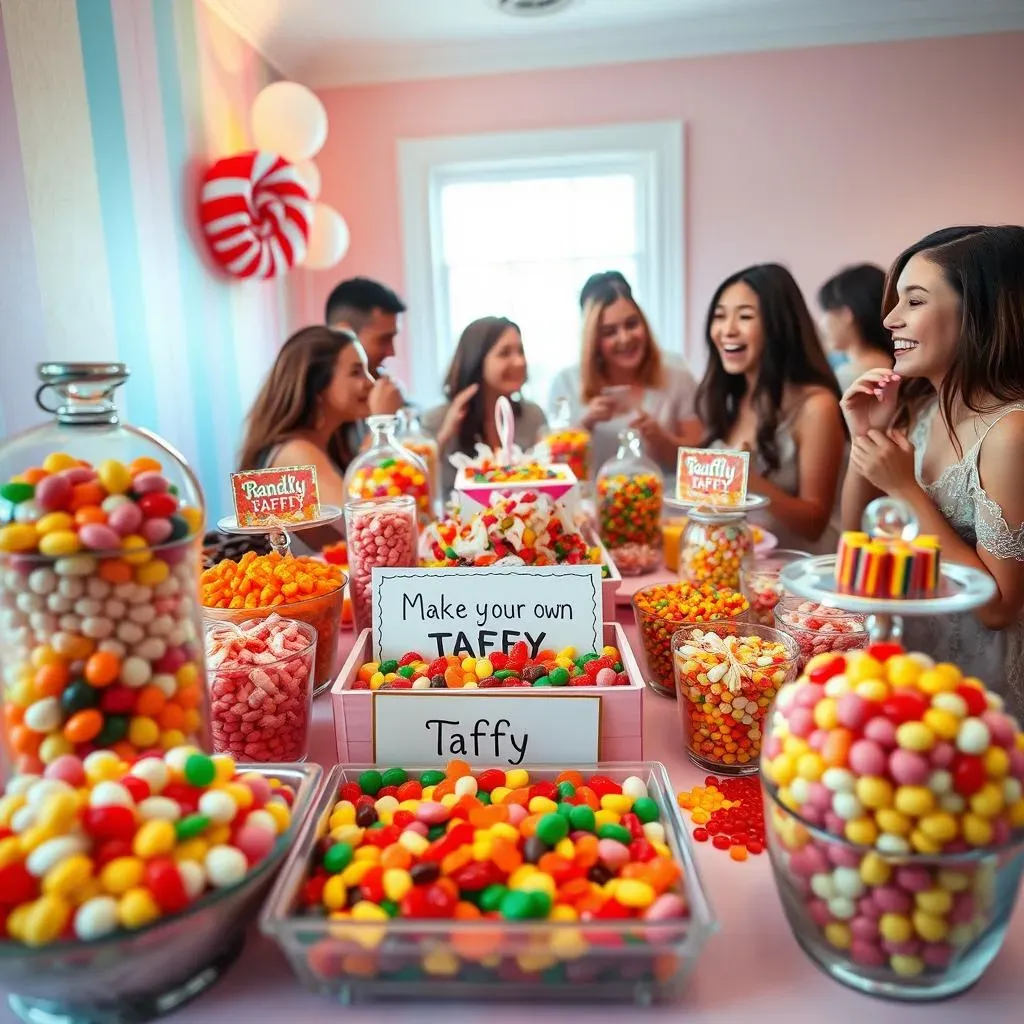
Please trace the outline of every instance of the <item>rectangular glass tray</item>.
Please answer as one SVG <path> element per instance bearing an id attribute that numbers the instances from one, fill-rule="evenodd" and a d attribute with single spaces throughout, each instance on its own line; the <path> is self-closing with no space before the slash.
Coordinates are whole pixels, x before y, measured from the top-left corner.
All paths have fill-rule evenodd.
<path id="1" fill-rule="evenodd" d="M 339 787 L 374 765 L 338 765 L 331 771 L 259 917 L 261 930 L 278 943 L 303 987 L 346 1004 L 394 1000 L 461 1000 L 578 1001 L 612 1000 L 648 1005 L 677 999 L 717 923 L 698 870 L 687 831 L 664 766 L 658 762 L 608 762 L 583 766 L 531 767 L 530 780 L 554 779 L 560 772 L 574 768 L 585 775 L 604 774 L 620 782 L 632 775 L 643 779 L 660 810 L 667 842 L 684 871 L 684 891 L 690 914 L 686 919 L 661 922 L 629 920 L 591 922 L 420 920 L 396 919 L 386 922 L 330 921 L 322 917 L 303 917 L 295 914 L 317 842 L 326 834 Z M 406 767 L 413 778 L 434 765 Z"/>

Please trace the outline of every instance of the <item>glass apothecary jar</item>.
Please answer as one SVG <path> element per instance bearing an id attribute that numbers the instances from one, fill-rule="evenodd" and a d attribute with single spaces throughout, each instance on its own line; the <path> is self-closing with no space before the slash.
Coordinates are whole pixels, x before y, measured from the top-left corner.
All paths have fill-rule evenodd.
<path id="1" fill-rule="evenodd" d="M 353 500 L 377 499 L 406 495 L 415 499 L 420 523 L 424 524 L 432 519 L 432 499 L 428 468 L 422 460 L 398 441 L 396 434 L 398 422 L 397 417 L 388 415 L 375 415 L 367 419 L 371 439 L 368 448 L 353 461 L 346 472 L 344 484 L 347 498 Z"/>
<path id="2" fill-rule="evenodd" d="M 181 455 L 154 434 L 120 422 L 113 393 L 130 375 L 124 364 L 50 363 L 40 365 L 36 402 L 53 420 L 9 439 L 0 448 L 0 665 L 3 671 L 4 735 L 15 773 L 36 773 L 63 755 L 85 756 L 98 749 L 112 749 L 124 758 L 189 743 L 209 750 L 209 719 L 204 677 L 202 617 L 199 599 L 204 508 L 200 485 Z"/>
<path id="3" fill-rule="evenodd" d="M 552 463 L 568 465 L 582 486 L 589 480 L 590 468 L 591 434 L 581 426 L 572 424 L 568 399 L 562 398 L 556 404 L 555 413 L 551 423 L 551 430 L 544 442 L 548 450 L 549 459 Z"/>
<path id="4" fill-rule="evenodd" d="M 397 412 L 397 439 L 400 445 L 418 457 L 426 466 L 432 502 L 436 501 L 440 486 L 439 467 L 439 448 L 436 440 L 425 433 L 421 426 L 417 410 L 411 407 L 405 407 Z"/>
<path id="5" fill-rule="evenodd" d="M 663 491 L 662 475 L 657 466 L 644 455 L 641 436 L 632 429 L 620 433 L 617 455 L 600 467 L 596 481 L 599 536 L 622 576 L 635 576 L 653 572 L 661 566 L 663 553 L 661 518 Z"/>
<path id="6" fill-rule="evenodd" d="M 706 583 L 718 588 L 739 590 L 741 570 L 744 561 L 754 550 L 753 533 L 743 512 L 727 509 L 702 507 L 691 510 L 680 541 L 678 573 L 681 580 L 697 585 Z"/>

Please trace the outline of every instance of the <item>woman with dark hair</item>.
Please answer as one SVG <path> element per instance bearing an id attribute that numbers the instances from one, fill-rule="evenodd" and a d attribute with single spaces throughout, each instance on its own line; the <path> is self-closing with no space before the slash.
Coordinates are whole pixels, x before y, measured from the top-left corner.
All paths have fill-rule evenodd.
<path id="1" fill-rule="evenodd" d="M 922 532 L 939 537 L 943 559 L 988 572 L 997 586 L 996 598 L 973 614 L 908 622 L 907 644 L 940 660 L 952 661 L 1004 694 L 1018 714 L 1024 707 L 1024 435 L 1024 226 L 949 228 L 928 236 L 899 255 L 888 275 L 883 306 L 885 326 L 893 333 L 896 370 L 873 370 L 861 376 L 843 397 L 842 406 L 854 442 L 843 492 L 843 526 L 859 530 L 865 505 L 882 494 L 902 499 L 912 508 Z"/>
<path id="2" fill-rule="evenodd" d="M 644 439 L 646 452 L 669 473 L 674 473 L 678 446 L 698 443 L 702 431 L 693 409 L 696 381 L 682 362 L 665 357 L 657 343 L 646 318 L 623 275 L 614 271 L 592 276 L 586 283 L 580 295 L 583 313 L 582 351 L 579 364 L 559 372 L 552 384 L 548 409 L 557 412 L 565 409 L 571 422 L 591 432 L 593 470 L 616 454 L 620 432 L 632 426 Z"/>
<path id="3" fill-rule="evenodd" d="M 834 370 L 841 389 L 845 391 L 857 378 L 870 369 L 891 369 L 894 359 L 891 335 L 883 325 L 881 310 L 886 273 L 879 267 L 866 263 L 848 267 L 825 282 L 818 291 L 818 304 L 824 312 L 820 324 L 826 349 L 846 357 Z"/>
<path id="4" fill-rule="evenodd" d="M 295 332 L 281 348 L 247 418 L 239 465 L 242 470 L 287 466 L 315 466 L 321 502 L 341 506 L 345 501 L 343 475 L 355 452 L 345 432 L 369 414 L 368 398 L 374 382 L 368 373 L 362 350 L 352 332 L 314 325 Z"/>
<path id="5" fill-rule="evenodd" d="M 781 547 L 823 551 L 835 549 L 836 531 L 831 526 L 845 443 L 836 382 L 827 362 L 803 296 L 789 271 L 777 264 L 759 264 L 734 273 L 717 288 L 706 319 L 707 369 L 698 391 L 697 411 L 707 430 L 706 445 L 751 451 L 749 490 L 772 500 L 764 524 L 779 536 Z"/>
<path id="6" fill-rule="evenodd" d="M 448 402 L 427 412 L 421 419 L 421 426 L 436 438 L 440 450 L 442 494 L 446 495 L 453 489 L 456 472 L 448 459 L 454 452 L 473 454 L 477 443 L 482 442 L 494 449 L 501 447 L 495 421 L 495 406 L 500 395 L 511 399 L 515 418 L 515 444 L 524 449 L 532 448 L 545 434 L 547 425 L 543 411 L 535 404 L 521 399 L 520 392 L 527 379 L 527 366 L 521 334 L 517 325 L 504 317 L 486 317 L 470 323 L 462 333 L 447 373 L 444 388 Z"/>

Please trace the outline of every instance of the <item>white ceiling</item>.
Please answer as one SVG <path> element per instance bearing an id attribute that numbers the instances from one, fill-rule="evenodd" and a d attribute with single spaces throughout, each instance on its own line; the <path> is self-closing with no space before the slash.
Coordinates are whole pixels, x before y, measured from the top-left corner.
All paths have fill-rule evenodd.
<path id="1" fill-rule="evenodd" d="M 559 13 L 537 17 L 511 17 L 496 10 L 498 0 L 205 0 L 207 4 L 289 78 L 319 88 L 360 83 L 406 80 L 647 60 L 718 53 L 1024 30 L 1024 0 L 575 0 Z"/>

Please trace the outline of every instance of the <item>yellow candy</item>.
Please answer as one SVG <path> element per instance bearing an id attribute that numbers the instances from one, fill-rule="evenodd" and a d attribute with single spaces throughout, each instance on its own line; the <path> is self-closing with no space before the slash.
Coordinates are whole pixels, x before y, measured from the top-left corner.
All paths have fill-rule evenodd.
<path id="1" fill-rule="evenodd" d="M 924 961 L 920 958 L 915 956 L 895 955 L 890 958 L 890 965 L 895 972 L 900 975 L 906 977 L 911 977 L 921 974 L 925 968 Z"/>
<path id="2" fill-rule="evenodd" d="M 983 759 L 987 773 L 992 778 L 997 779 L 1004 778 L 1010 771 L 1010 760 L 1008 752 L 1001 747 L 991 746 L 983 756 Z"/>
<path id="3" fill-rule="evenodd" d="M 876 887 L 887 884 L 892 874 L 892 865 L 877 853 L 872 852 L 865 855 L 861 862 L 859 871 L 861 879 L 867 886 Z"/>
<path id="4" fill-rule="evenodd" d="M 837 702 L 832 698 L 827 697 L 820 700 L 813 709 L 813 719 L 816 726 L 824 730 L 833 730 L 839 725 Z"/>
<path id="5" fill-rule="evenodd" d="M 841 949 L 849 949 L 852 944 L 852 932 L 850 926 L 842 922 L 832 922 L 824 928 L 824 934 L 827 941 L 836 948 Z"/>
<path id="6" fill-rule="evenodd" d="M 123 494 L 130 489 L 132 481 L 131 475 L 127 467 L 115 460 L 107 460 L 100 463 L 97 469 L 97 476 L 107 491 L 111 494 Z"/>
<path id="7" fill-rule="evenodd" d="M 458 973 L 459 967 L 459 959 L 454 953 L 447 949 L 440 947 L 432 950 L 422 958 L 422 967 L 425 973 L 436 976 L 452 976 Z"/>
<path id="8" fill-rule="evenodd" d="M 519 768 L 515 768 L 506 772 L 505 785 L 509 790 L 513 790 L 525 787 L 529 784 L 529 774 L 527 770 Z"/>
<path id="9" fill-rule="evenodd" d="M 51 893 L 69 899 L 91 879 L 93 870 L 93 861 L 85 854 L 77 854 L 66 858 L 49 871 L 42 879 L 42 888 L 44 893 Z"/>
<path id="10" fill-rule="evenodd" d="M 132 566 L 140 566 L 151 560 L 153 555 L 145 538 L 138 535 L 130 535 L 123 538 L 121 546 L 123 560 Z"/>
<path id="11" fill-rule="evenodd" d="M 799 777 L 809 782 L 818 782 L 825 771 L 825 762 L 817 752 L 809 752 L 801 755 L 797 761 L 796 770 Z"/>
<path id="12" fill-rule="evenodd" d="M 48 474 L 55 474 L 67 469 L 73 468 L 79 465 L 79 461 L 69 454 L 64 452 L 55 452 L 47 455 L 42 463 L 42 468 Z"/>
<path id="13" fill-rule="evenodd" d="M 988 782 L 976 793 L 969 800 L 971 812 L 984 818 L 995 818 L 1004 810 L 1005 804 L 1002 788 L 998 783 Z"/>
<path id="14" fill-rule="evenodd" d="M 899 786 L 896 791 L 894 797 L 895 808 L 900 812 L 911 817 L 920 817 L 929 813 L 935 807 L 935 797 L 931 790 L 923 786 Z"/>
<path id="15" fill-rule="evenodd" d="M 914 898 L 917 908 L 927 914 L 940 917 L 949 913 L 953 905 L 952 892 L 939 888 L 916 893 Z"/>
<path id="16" fill-rule="evenodd" d="M 629 812 L 634 801 L 628 796 L 621 794 L 606 794 L 601 797 L 600 804 L 601 808 L 612 812 L 621 816 Z"/>
<path id="17" fill-rule="evenodd" d="M 71 913 L 70 905 L 57 894 L 46 894 L 31 904 L 19 923 L 18 936 L 27 946 L 42 946 L 54 941 L 64 931 Z"/>
<path id="18" fill-rule="evenodd" d="M 874 821 L 869 818 L 858 818 L 847 822 L 844 829 L 845 836 L 850 842 L 864 846 L 870 846 L 875 843 L 879 835 L 879 831 Z"/>
<path id="19" fill-rule="evenodd" d="M 120 924 L 127 929 L 138 929 L 143 927 L 160 917 L 161 913 L 159 906 L 150 892 L 146 888 L 131 888 L 119 900 L 117 913 Z"/>
<path id="20" fill-rule="evenodd" d="M 352 861 L 342 872 L 339 877 L 346 887 L 352 887 L 360 884 L 365 876 L 374 866 L 371 862 L 365 861 Z"/>
<path id="21" fill-rule="evenodd" d="M 946 740 L 955 740 L 960 726 L 960 720 L 951 712 L 945 709 L 932 707 L 928 709 L 922 717 L 923 724 L 929 728 L 938 738 Z"/>
<path id="22" fill-rule="evenodd" d="M 857 779 L 855 786 L 855 792 L 858 799 L 865 807 L 876 810 L 893 806 L 894 792 L 892 784 L 884 778 L 872 776 L 863 776 Z"/>
<path id="23" fill-rule="evenodd" d="M 907 942 L 913 937 L 913 928 L 911 920 L 903 915 L 892 913 L 886 913 L 879 919 L 879 931 L 883 938 L 891 942 Z"/>
<path id="24" fill-rule="evenodd" d="M 66 512 L 51 512 L 41 517 L 34 525 L 37 532 L 40 536 L 52 533 L 56 531 L 74 532 L 74 518 Z"/>
<path id="25" fill-rule="evenodd" d="M 140 885 L 143 879 L 145 868 L 142 860 L 134 857 L 120 857 L 111 861 L 102 868 L 100 875 L 100 882 L 103 887 L 104 891 L 112 895 L 121 895 Z"/>
<path id="26" fill-rule="evenodd" d="M 69 530 L 56 530 L 40 537 L 38 544 L 39 551 L 49 557 L 60 557 L 77 553 L 80 549 L 81 545 L 77 534 Z"/>
<path id="27" fill-rule="evenodd" d="M 144 823 L 137 831 L 133 841 L 133 852 L 136 856 L 145 860 L 170 853 L 174 848 L 176 840 L 176 834 L 174 825 L 168 821 L 158 820 L 152 820 Z M 211 830 L 208 839 L 215 846 L 214 835 L 215 830 Z"/>
<path id="28" fill-rule="evenodd" d="M 347 902 L 347 888 L 340 875 L 333 875 L 327 880 L 322 893 L 322 902 L 328 910 L 339 910 L 344 908 Z"/>
<path id="29" fill-rule="evenodd" d="M 617 902 L 627 907 L 641 909 L 650 906 L 656 898 L 655 890 L 646 882 L 636 879 L 624 879 L 620 881 L 615 897 Z"/>
<path id="30" fill-rule="evenodd" d="M 135 571 L 135 579 L 137 583 L 146 586 L 155 587 L 167 580 L 170 574 L 170 566 L 160 558 L 155 559 L 137 567 Z"/>
<path id="31" fill-rule="evenodd" d="M 493 667 L 489 659 L 484 658 L 475 661 L 475 674 L 478 680 L 490 677 L 494 671 Z"/>
<path id="32" fill-rule="evenodd" d="M 380 859 L 382 851 L 378 847 L 363 846 L 353 852 L 353 861 L 368 861 L 372 863 L 377 863 Z"/>
<path id="33" fill-rule="evenodd" d="M 945 844 L 955 839 L 959 831 L 957 820 L 950 814 L 943 812 L 937 812 L 924 816 L 918 823 L 918 829 L 930 839 L 940 844 Z"/>
<path id="34" fill-rule="evenodd" d="M 885 667 L 888 680 L 894 687 L 912 687 L 917 683 L 924 670 L 920 664 L 909 656 L 904 655 L 892 657 L 886 661 Z"/>
<path id="35" fill-rule="evenodd" d="M 873 679 L 866 679 L 856 685 L 855 692 L 866 700 L 879 703 L 887 699 L 891 693 L 891 688 L 883 680 Z"/>
<path id="36" fill-rule="evenodd" d="M 557 812 L 558 806 L 556 802 L 545 797 L 539 796 L 535 796 L 529 802 L 528 809 L 531 814 L 545 814 Z"/>
<path id="37" fill-rule="evenodd" d="M 177 861 L 188 860 L 203 863 L 210 847 L 209 842 L 201 837 L 194 837 L 178 844 L 173 853 L 173 857 Z"/>
<path id="38" fill-rule="evenodd" d="M 909 721 L 904 723 L 897 727 L 896 738 L 898 746 L 907 750 L 919 752 L 928 752 L 934 747 L 936 740 L 935 734 L 922 722 Z"/>
<path id="39" fill-rule="evenodd" d="M 160 729 L 158 723 L 152 718 L 145 716 L 136 716 L 131 719 L 129 723 L 128 739 L 131 744 L 140 749 L 150 748 L 156 744 L 160 736 Z"/>
<path id="40" fill-rule="evenodd" d="M 871 656 L 865 653 L 858 653 L 847 657 L 845 675 L 850 683 L 855 685 L 868 680 L 884 678 L 884 672 L 883 665 Z"/>
<path id="41" fill-rule="evenodd" d="M 992 827 L 987 819 L 969 811 L 963 815 L 961 821 L 961 827 L 964 840 L 971 846 L 976 847 L 988 846 L 992 841 L 993 833 Z"/>
<path id="42" fill-rule="evenodd" d="M 277 801 L 272 801 L 263 808 L 274 820 L 277 827 L 277 833 L 280 834 L 286 831 L 290 825 L 291 820 L 291 816 L 288 806 Z"/>
<path id="43" fill-rule="evenodd" d="M 9 552 L 24 552 L 36 549 L 38 539 L 36 530 L 32 525 L 15 523 L 0 528 L 0 551 Z"/>

